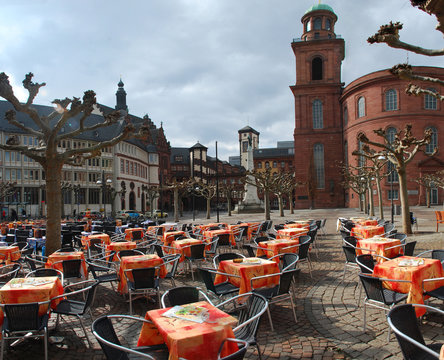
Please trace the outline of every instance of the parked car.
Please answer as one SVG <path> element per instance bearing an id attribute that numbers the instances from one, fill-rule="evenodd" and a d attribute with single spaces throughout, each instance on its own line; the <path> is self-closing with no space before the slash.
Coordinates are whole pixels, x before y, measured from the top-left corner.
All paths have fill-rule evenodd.
<path id="1" fill-rule="evenodd" d="M 126 220 L 133 220 L 138 219 L 141 215 L 140 213 L 134 210 L 121 210 L 120 212 L 119 210 L 116 216 L 116 219 Z"/>
<path id="2" fill-rule="evenodd" d="M 168 213 L 165 211 L 158 210 L 154 210 L 153 212 L 153 216 L 157 217 L 158 218 L 164 218 L 168 217 Z"/>
<path id="3" fill-rule="evenodd" d="M 81 211 L 79 215 L 80 218 L 86 218 L 94 220 L 97 220 L 102 219 L 103 216 L 101 212 L 97 211 Z"/>

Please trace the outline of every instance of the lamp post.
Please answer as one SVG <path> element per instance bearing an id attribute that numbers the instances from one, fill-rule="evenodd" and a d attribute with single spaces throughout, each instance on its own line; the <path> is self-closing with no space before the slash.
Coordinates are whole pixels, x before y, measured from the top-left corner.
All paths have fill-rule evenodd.
<path id="1" fill-rule="evenodd" d="M 101 202 L 101 206 L 103 203 L 104 214 L 104 218 L 106 218 L 106 200 L 105 198 L 107 190 L 107 186 L 111 186 L 112 182 L 113 181 L 109 178 L 108 177 L 105 181 L 105 174 L 103 170 L 101 179 L 98 179 L 96 183 L 101 186 L 101 197 L 102 201 Z"/>
<path id="2" fill-rule="evenodd" d="M 392 174 L 393 176 L 393 171 L 395 171 L 395 167 L 392 166 L 391 170 L 388 174 L 387 177 L 390 178 L 390 191 L 391 197 L 390 195 L 391 205 L 391 222 L 393 225 L 394 221 L 394 204 L 393 199 L 394 201 L 393 184 L 394 180 Z M 386 156 L 382 155 L 378 157 L 378 160 L 386 160 Z M 387 164 L 389 163 L 388 161 Z"/>
<path id="3" fill-rule="evenodd" d="M 77 215 L 78 217 L 80 213 L 79 209 L 80 199 L 80 191 L 81 187 L 80 184 L 73 185 L 73 189 L 75 197 L 75 201 L 77 202 Z"/>

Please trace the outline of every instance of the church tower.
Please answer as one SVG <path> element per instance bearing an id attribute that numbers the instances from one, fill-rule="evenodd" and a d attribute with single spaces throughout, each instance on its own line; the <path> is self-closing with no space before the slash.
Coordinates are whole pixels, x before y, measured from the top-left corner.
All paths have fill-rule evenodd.
<path id="1" fill-rule="evenodd" d="M 247 169 L 247 158 L 248 146 L 250 145 L 253 150 L 259 148 L 259 137 L 260 133 L 251 127 L 247 125 L 238 131 L 239 139 L 239 145 L 240 165 Z"/>
<path id="2" fill-rule="evenodd" d="M 297 188 L 295 206 L 299 208 L 316 207 L 344 207 L 344 192 L 341 185 L 341 175 L 337 163 L 343 160 L 341 107 L 339 100 L 343 87 L 341 80 L 341 63 L 344 58 L 344 40 L 334 33 L 334 29 L 337 17 L 332 8 L 326 4 L 318 4 L 309 8 L 301 19 L 303 30 L 301 38 L 294 39 L 291 45 L 296 59 L 296 84 L 290 87 L 295 99 L 295 120 L 294 139 L 295 153 L 294 166 L 296 173 L 296 178 L 307 183 L 306 187 Z"/>
<path id="3" fill-rule="evenodd" d="M 116 104 L 115 109 L 118 110 L 123 110 L 127 112 L 128 112 L 128 108 L 126 102 L 126 95 L 127 95 L 124 89 L 124 84 L 120 78 L 120 80 L 118 84 L 118 89 L 116 93 Z"/>

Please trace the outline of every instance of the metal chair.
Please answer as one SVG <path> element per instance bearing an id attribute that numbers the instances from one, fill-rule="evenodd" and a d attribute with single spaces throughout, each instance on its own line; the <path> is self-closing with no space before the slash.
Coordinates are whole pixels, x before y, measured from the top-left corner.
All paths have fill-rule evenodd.
<path id="1" fill-rule="evenodd" d="M 87 274 L 83 274 L 82 271 L 83 260 L 79 259 L 69 259 L 65 260 L 58 261 L 52 264 L 52 268 L 57 268 L 57 264 L 61 264 L 63 269 L 64 281 L 68 283 L 77 282 L 82 281 L 84 276 Z"/>
<path id="2" fill-rule="evenodd" d="M 4 265 L 0 266 L 0 286 L 5 284 L 12 279 L 16 277 L 18 273 L 21 269 L 21 264 L 17 263 L 12 264 Z"/>
<path id="3" fill-rule="evenodd" d="M 112 252 L 106 257 L 86 260 L 86 264 L 88 265 L 88 270 L 93 276 L 95 280 L 99 281 L 99 284 L 110 283 L 114 290 L 114 283 L 120 281 L 117 272 L 117 267 L 116 263 L 112 261 L 113 257 L 115 253 Z"/>
<path id="4" fill-rule="evenodd" d="M 125 256 L 131 256 L 144 255 L 144 253 L 142 251 L 134 249 L 129 249 L 127 250 L 121 250 L 117 252 L 117 258 L 120 262 L 121 260 L 121 258 Z"/>
<path id="5" fill-rule="evenodd" d="M 206 244 L 202 243 L 204 244 L 197 244 L 184 247 L 184 249 L 189 246 L 190 250 L 190 256 L 185 256 L 185 257 L 188 262 L 192 277 L 193 282 L 194 280 L 193 262 L 198 261 L 204 261 L 205 259 L 205 250 Z"/>
<path id="6" fill-rule="evenodd" d="M 444 315 L 444 311 L 427 305 L 411 304 L 404 304 L 395 307 L 390 310 L 387 316 L 387 319 L 389 326 L 394 332 L 402 352 L 404 359 L 410 359 L 414 360 L 419 359 L 439 359 L 440 350 L 443 345 L 442 343 L 432 344 L 427 345 L 425 342 L 419 327 L 414 307 L 420 307 Z"/>
<path id="7" fill-rule="evenodd" d="M 197 268 L 198 271 L 201 277 L 205 284 L 208 293 L 216 297 L 216 298 L 220 298 L 227 295 L 239 292 L 239 288 L 233 285 L 227 281 L 218 284 L 214 284 L 213 275 L 218 274 L 235 277 L 237 276 L 214 271 L 214 269 L 202 268 Z"/>
<path id="8" fill-rule="evenodd" d="M 217 360 L 242 360 L 244 357 L 248 348 L 248 344 L 246 341 L 238 339 L 226 338 L 222 343 L 219 350 L 218 356 Z M 221 356 L 221 355 L 223 348 L 227 342 L 235 342 L 238 346 L 239 349 L 235 352 L 226 356 L 222 357 Z"/>
<path id="9" fill-rule="evenodd" d="M 88 280 L 76 283 L 65 286 L 65 290 L 64 294 L 55 297 L 51 300 L 61 299 L 56 308 L 51 311 L 57 315 L 57 318 L 55 326 L 55 330 L 57 328 L 61 316 L 74 316 L 78 318 L 87 340 L 91 347 L 91 343 L 87 335 L 82 319 L 86 312 L 89 312 L 92 319 L 91 307 L 95 298 L 95 294 L 99 281 L 95 280 Z M 81 301 L 74 299 L 69 299 L 80 294 L 83 296 L 85 300 Z M 71 288 L 77 288 L 80 287 L 79 290 L 70 291 Z"/>
<path id="10" fill-rule="evenodd" d="M 41 268 L 30 272 L 26 274 L 25 278 L 32 277 L 40 277 L 57 276 L 60 280 L 63 285 L 64 281 L 64 277 L 62 272 L 56 269 L 48 268 Z"/>
<path id="11" fill-rule="evenodd" d="M 132 304 L 134 294 L 135 295 L 147 296 L 153 293 L 157 295 L 159 306 L 160 304 L 159 279 L 157 274 L 158 272 L 156 267 L 151 267 L 147 268 L 141 268 L 131 269 L 125 270 L 125 275 L 127 280 L 128 288 L 129 299 L 130 315 L 134 314 Z"/>
<path id="12" fill-rule="evenodd" d="M 198 288 L 193 286 L 180 286 L 182 287 L 177 287 L 169 289 L 162 295 L 161 300 L 161 304 L 162 308 L 166 308 L 165 300 L 167 299 L 169 303 L 169 306 L 173 306 L 194 303 L 199 301 L 199 296 L 202 296 L 208 303 L 212 304 L 211 300 L 207 296 L 205 293 Z"/>
<path id="13" fill-rule="evenodd" d="M 217 269 L 219 264 L 221 261 L 237 259 L 241 258 L 245 258 L 245 256 L 239 253 L 227 252 L 228 253 L 224 253 L 216 255 L 213 259 L 213 265 L 215 269 Z"/>
<path id="14" fill-rule="evenodd" d="M 311 244 L 311 239 L 309 235 L 303 235 L 299 237 L 300 244 L 291 246 L 281 249 L 284 251 L 287 249 L 298 247 L 299 264 L 301 262 L 307 262 L 310 275 L 310 276 L 313 280 L 311 265 L 311 261 L 309 253 L 309 249 Z"/>
<path id="15" fill-rule="evenodd" d="M 167 273 L 164 278 L 165 279 L 169 279 L 171 282 L 173 287 L 176 287 L 175 280 L 175 275 L 180 261 L 181 255 L 179 254 L 170 254 L 172 255 L 167 255 L 163 257 L 163 261 L 164 261 L 163 265 L 167 268 Z"/>
<path id="16" fill-rule="evenodd" d="M 241 303 L 246 305 L 239 309 L 238 324 L 233 330 L 236 338 L 245 341 L 250 345 L 256 345 L 258 352 L 259 359 L 261 359 L 261 351 L 256 339 L 259 323 L 261 317 L 268 307 L 268 301 L 261 295 L 250 292 L 235 296 L 217 305 L 217 307 L 222 309 L 229 304 Z"/>
<path id="17" fill-rule="evenodd" d="M 214 236 L 211 241 L 206 246 L 210 248 L 206 250 L 205 253 L 206 256 L 214 256 L 217 254 L 219 238 L 218 236 Z"/>
<path id="18" fill-rule="evenodd" d="M 48 360 L 48 324 L 50 304 L 51 301 L 17 304 L 0 304 L 1 309 L 2 308 L 5 315 L 5 319 L 3 323 L 1 345 L 1 349 L 0 360 L 3 360 L 5 349 L 6 341 L 13 340 L 22 340 L 25 338 L 38 338 L 43 337 L 44 341 L 44 354 L 45 360 Z M 46 308 L 44 314 L 40 316 L 39 311 L 42 307 Z"/>
<path id="19" fill-rule="evenodd" d="M 113 325 L 112 320 L 116 320 L 120 322 L 122 320 L 130 320 L 136 323 L 148 323 L 152 324 L 150 321 L 137 317 L 125 315 L 105 315 L 95 320 L 92 325 L 92 332 L 99 343 L 107 359 L 112 360 L 118 359 L 123 360 L 129 360 L 129 355 L 135 355 L 139 357 L 154 360 L 159 360 L 168 359 L 169 354 L 165 345 L 161 345 L 148 347 L 136 347 L 137 350 L 122 346 L 118 338 Z"/>

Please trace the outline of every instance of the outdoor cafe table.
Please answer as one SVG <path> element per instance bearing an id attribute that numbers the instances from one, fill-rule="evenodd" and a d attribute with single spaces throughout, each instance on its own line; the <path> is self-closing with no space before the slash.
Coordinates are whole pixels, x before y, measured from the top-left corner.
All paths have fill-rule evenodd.
<path id="1" fill-rule="evenodd" d="M 389 248 L 402 245 L 399 239 L 386 238 L 380 237 L 372 237 L 374 238 L 362 239 L 358 240 L 356 246 L 356 255 L 369 254 L 383 256 L 388 258 L 392 258 L 398 255 L 403 251 L 403 247 L 399 247 L 392 249 L 386 250 Z M 378 263 L 385 259 L 378 258 Z M 368 249 L 370 251 L 362 250 L 364 249 Z"/>
<path id="2" fill-rule="evenodd" d="M 184 239 L 176 240 L 171 243 L 172 251 L 177 254 L 181 254 L 181 256 L 179 260 L 179 262 L 183 262 L 185 260 L 185 256 L 191 256 L 191 251 L 190 247 L 191 245 L 202 244 L 202 241 L 198 239 L 188 238 Z"/>
<path id="3" fill-rule="evenodd" d="M 112 242 L 107 245 L 106 246 L 106 254 L 108 257 L 112 250 L 113 251 L 117 253 L 122 250 L 129 250 L 136 249 L 137 245 L 136 242 L 128 241 L 121 241 L 119 242 Z M 115 255 L 114 260 L 115 261 L 119 260 L 118 259 Z"/>
<path id="4" fill-rule="evenodd" d="M 356 225 L 363 226 L 376 226 L 378 225 L 378 221 L 374 219 L 357 218 L 357 219 L 352 220 Z"/>
<path id="5" fill-rule="evenodd" d="M 171 244 L 175 239 L 176 237 L 181 235 L 184 236 L 187 234 L 183 231 L 168 231 L 166 232 L 165 233 L 164 231 L 162 240 L 165 246 L 171 246 Z"/>
<path id="6" fill-rule="evenodd" d="M 373 276 L 383 278 L 398 280 L 407 280 L 411 282 L 384 282 L 384 286 L 392 290 L 402 293 L 408 294 L 407 303 L 423 304 L 423 280 L 435 278 L 444 277 L 444 271 L 440 261 L 436 259 L 422 259 L 425 263 L 415 266 L 402 266 L 398 264 L 405 259 L 411 259 L 416 260 L 420 258 L 406 256 L 402 256 L 375 265 Z M 433 290 L 444 285 L 444 280 L 439 281 L 432 281 L 424 283 L 425 289 L 427 291 Z M 425 308 L 416 308 L 416 313 L 418 317 L 425 313 Z"/>
<path id="7" fill-rule="evenodd" d="M 205 308 L 208 313 L 208 320 L 201 323 L 181 318 L 163 316 L 163 314 L 172 308 L 159 309 L 148 311 L 144 318 L 153 322 L 151 323 L 144 323 L 141 330 L 138 341 L 137 346 L 150 346 L 165 343 L 169 350 L 169 360 L 175 360 L 182 358 L 189 360 L 207 360 L 217 359 L 220 345 L 227 338 L 235 338 L 232 328 L 238 323 L 237 319 L 219 309 L 205 301 L 185 305 L 188 309 Z M 224 349 L 221 356 L 227 356 L 237 350 L 237 344 L 229 343 Z"/>
<path id="8" fill-rule="evenodd" d="M 86 250 L 90 247 L 90 244 L 91 240 L 98 239 L 102 240 L 101 241 L 101 244 L 106 245 L 108 245 L 110 242 L 110 237 L 108 234 L 104 233 L 96 233 L 94 234 L 84 235 L 81 237 L 81 241 L 83 246 Z"/>
<path id="9" fill-rule="evenodd" d="M 28 278 L 16 278 L 11 280 L 0 288 L 0 303 L 5 304 L 14 304 L 40 302 L 44 302 L 64 293 L 64 289 L 62 284 L 58 277 L 30 277 Z M 47 310 L 47 306 L 41 306 L 38 313 L 41 315 L 45 314 Z M 3 322 L 4 314 L 0 309 L 0 327 Z M 61 299 L 57 300 L 50 304 L 53 309 Z"/>
<path id="10" fill-rule="evenodd" d="M 225 234 L 229 235 L 229 240 L 232 246 L 236 245 L 235 239 L 233 235 L 233 231 L 229 229 L 221 229 L 217 230 L 207 230 L 203 232 L 203 237 L 204 241 L 208 243 L 211 242 L 214 236 L 225 235 Z"/>
<path id="11" fill-rule="evenodd" d="M 384 227 L 382 226 L 356 226 L 354 227 L 353 227 L 351 232 L 351 236 L 354 236 L 358 239 L 363 239 L 370 238 L 384 234 Z"/>
<path id="12" fill-rule="evenodd" d="M 73 252 L 55 252 L 48 256 L 45 266 L 45 268 L 53 268 L 62 272 L 63 272 L 63 267 L 60 261 L 67 260 L 82 260 L 81 273 L 83 279 L 88 279 L 88 274 L 84 254 L 82 251 L 75 251 Z M 60 262 L 56 264 L 56 262 Z"/>
<path id="13" fill-rule="evenodd" d="M 20 260 L 21 254 L 20 250 L 18 246 L 1 246 L 0 249 L 0 262 L 5 262 L 6 264 L 10 264 L 14 261 Z"/>
<path id="14" fill-rule="evenodd" d="M 146 230 L 140 227 L 136 227 L 138 228 L 129 228 L 125 229 L 125 240 L 129 241 L 133 240 L 133 233 L 141 231 L 144 236 Z"/>
<path id="15" fill-rule="evenodd" d="M 257 250 L 256 256 L 260 257 L 260 256 L 264 255 L 269 258 L 276 255 L 283 253 L 298 253 L 298 247 L 294 246 L 300 244 L 299 243 L 299 239 L 290 240 L 284 239 L 275 239 L 277 240 L 262 241 L 258 243 L 259 248 Z M 280 262 L 279 256 L 273 260 L 278 263 Z M 292 246 L 294 247 L 287 249 L 285 248 Z"/>
<path id="16" fill-rule="evenodd" d="M 236 275 L 236 277 L 217 274 L 215 278 L 215 284 L 219 284 L 228 280 L 230 283 L 239 288 L 239 294 L 242 294 L 251 291 L 251 284 L 250 282 L 251 278 L 266 275 L 278 273 L 280 272 L 279 266 L 275 261 L 257 258 L 246 258 L 241 262 L 233 262 L 233 260 L 227 260 L 219 262 L 218 272 L 220 272 L 232 275 Z M 279 277 L 277 276 L 270 277 L 261 279 L 256 282 L 256 287 L 272 287 L 279 284 Z"/>
<path id="17" fill-rule="evenodd" d="M 284 224 L 284 229 L 298 228 L 302 228 L 307 230 L 308 232 L 310 225 L 311 224 L 307 221 L 296 221 L 293 223 Z"/>
<path id="18" fill-rule="evenodd" d="M 167 273 L 163 260 L 158 255 L 154 254 L 149 254 L 147 255 L 125 256 L 121 258 L 120 267 L 119 266 L 118 276 L 120 280 L 118 287 L 118 291 L 122 294 L 128 293 L 127 282 L 125 274 L 125 270 L 131 269 L 142 268 L 156 267 L 160 267 L 159 272 L 159 277 L 164 278 Z"/>
<path id="19" fill-rule="evenodd" d="M 299 236 L 307 234 L 307 229 L 303 228 L 290 228 L 288 229 L 279 229 L 277 232 L 277 238 L 280 239 L 290 239 L 299 238 Z"/>

